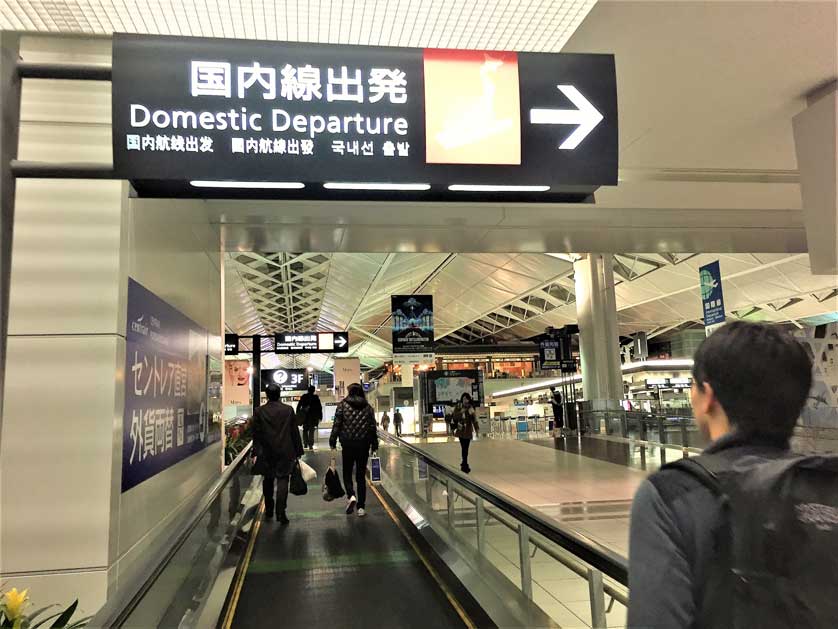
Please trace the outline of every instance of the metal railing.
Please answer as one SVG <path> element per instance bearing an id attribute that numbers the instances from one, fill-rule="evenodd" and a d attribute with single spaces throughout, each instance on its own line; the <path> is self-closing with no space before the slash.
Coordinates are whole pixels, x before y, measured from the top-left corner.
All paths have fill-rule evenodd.
<path id="1" fill-rule="evenodd" d="M 446 465 L 428 452 L 380 431 L 381 441 L 398 449 L 398 456 L 388 458 L 386 451 L 382 458 L 382 468 L 385 474 L 396 476 L 389 481 L 401 492 L 411 494 L 411 507 L 424 511 L 425 519 L 447 536 L 456 538 L 466 557 L 473 551 L 480 575 L 485 575 L 487 557 L 498 557 L 498 549 L 487 547 L 498 543 L 508 554 L 507 559 L 494 562 L 510 581 L 511 563 L 516 571 L 515 585 L 526 600 L 539 605 L 546 599 L 543 595 L 545 590 L 533 576 L 533 560 L 539 551 L 571 573 L 587 582 L 591 626 L 597 628 L 607 627 L 607 615 L 616 601 L 626 607 L 628 603 L 628 560 L 610 549 L 580 533 L 565 527 L 548 516 Z M 426 466 L 426 478 L 420 471 L 418 480 L 406 477 L 403 470 L 413 468 L 415 461 L 417 470 Z M 514 541 L 492 532 L 499 527 L 514 534 Z M 539 587 L 541 596 L 535 596 L 534 584 Z M 471 528 L 475 529 L 472 535 L 462 533 Z M 436 495 L 439 488 L 444 489 L 441 498 Z M 537 566 L 551 572 L 549 566 Z M 611 600 L 606 607 L 606 594 Z M 544 609 L 545 614 L 550 615 L 550 609 Z M 561 625 L 565 620 L 555 618 Z"/>

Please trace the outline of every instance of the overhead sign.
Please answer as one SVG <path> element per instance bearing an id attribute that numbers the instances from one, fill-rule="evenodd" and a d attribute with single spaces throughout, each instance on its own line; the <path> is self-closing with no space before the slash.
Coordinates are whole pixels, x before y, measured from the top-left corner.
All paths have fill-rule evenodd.
<path id="1" fill-rule="evenodd" d="M 577 372 L 577 363 L 575 358 L 571 358 L 569 359 L 562 359 L 560 366 L 561 373 L 566 374 L 573 374 Z"/>
<path id="2" fill-rule="evenodd" d="M 663 389 L 670 388 L 670 380 L 667 378 L 651 378 L 645 380 L 645 387 L 650 390 L 657 389 Z"/>
<path id="3" fill-rule="evenodd" d="M 409 353 L 393 354 L 393 364 L 401 366 L 426 365 L 434 365 L 436 357 L 434 352 L 419 352 L 417 353 Z"/>
<path id="4" fill-rule="evenodd" d="M 348 332 L 327 332 L 323 333 L 312 332 L 308 333 L 281 333 L 275 335 L 275 350 L 277 354 L 337 353 L 347 353 L 349 349 L 349 339 Z"/>
<path id="5" fill-rule="evenodd" d="M 283 391 L 305 391 L 308 387 L 307 371 L 304 369 L 274 369 L 270 370 L 261 370 L 261 386 L 264 391 L 269 384 L 276 384 L 280 386 Z"/>
<path id="6" fill-rule="evenodd" d="M 725 322 L 725 310 L 719 260 L 700 267 L 700 287 L 705 329 L 708 336 Z"/>
<path id="7" fill-rule="evenodd" d="M 615 62 L 613 55 L 529 53 L 352 46 L 115 34 L 113 41 L 112 86 L 114 172 L 133 181 L 140 194 L 208 196 L 258 195 L 297 198 L 397 198 L 426 199 L 513 198 L 582 201 L 601 185 L 617 185 L 618 139 Z"/>
<path id="8" fill-rule="evenodd" d="M 433 295 L 393 295 L 391 299 L 392 329 L 392 345 L 394 354 L 431 354 L 434 350 Z"/>
<path id="9" fill-rule="evenodd" d="M 239 339 L 238 335 L 234 334 L 225 334 L 225 351 L 224 349 L 225 356 L 235 355 L 239 355 Z"/>

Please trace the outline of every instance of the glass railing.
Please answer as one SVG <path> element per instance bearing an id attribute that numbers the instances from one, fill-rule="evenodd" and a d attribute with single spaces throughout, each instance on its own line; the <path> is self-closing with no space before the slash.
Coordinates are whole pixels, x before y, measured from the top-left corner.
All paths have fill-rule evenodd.
<path id="1" fill-rule="evenodd" d="M 382 483 L 387 491 L 430 543 L 498 626 L 624 627 L 628 599 L 627 560 L 610 549 L 573 530 L 568 529 L 545 515 L 445 465 L 426 452 L 381 432 Z"/>
<path id="2" fill-rule="evenodd" d="M 89 627 L 177 627 L 185 629 L 216 625 L 224 607 L 225 599 L 249 540 L 261 499 L 261 484 L 251 474 L 246 461 L 252 445 L 248 444 L 225 471 L 196 508 L 194 514 L 162 555 L 149 562 L 149 570 L 132 584 L 121 584 L 118 590 L 90 622 Z"/>

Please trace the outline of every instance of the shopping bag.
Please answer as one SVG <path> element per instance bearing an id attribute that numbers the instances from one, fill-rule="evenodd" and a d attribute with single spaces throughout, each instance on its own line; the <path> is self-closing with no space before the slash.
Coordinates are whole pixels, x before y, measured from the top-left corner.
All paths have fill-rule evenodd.
<path id="1" fill-rule="evenodd" d="M 376 484 L 381 482 L 381 462 L 379 456 L 374 456 L 370 458 L 370 478 L 371 482 Z"/>
<path id="2" fill-rule="evenodd" d="M 293 464 L 290 480 L 289 490 L 291 494 L 300 496 L 307 494 L 307 484 L 303 478 L 299 462 L 298 461 Z"/>
<path id="3" fill-rule="evenodd" d="M 344 496 L 345 493 L 336 470 L 336 461 L 334 457 L 331 460 L 330 465 L 325 474 L 322 490 L 323 499 L 328 502 Z"/>
<path id="4" fill-rule="evenodd" d="M 314 481 L 317 477 L 316 471 L 309 465 L 304 461 L 300 461 L 301 472 L 303 480 L 307 483 Z"/>

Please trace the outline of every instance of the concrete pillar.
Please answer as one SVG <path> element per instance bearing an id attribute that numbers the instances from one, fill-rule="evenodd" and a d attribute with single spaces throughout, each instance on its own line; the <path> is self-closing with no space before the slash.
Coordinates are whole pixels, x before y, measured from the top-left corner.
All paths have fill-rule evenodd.
<path id="1" fill-rule="evenodd" d="M 613 271 L 610 255 L 590 254 L 574 263 L 577 317 L 580 330 L 580 346 L 583 390 L 585 401 L 599 400 L 617 401 L 623 398 L 623 390 L 616 318 L 616 307 Z"/>

